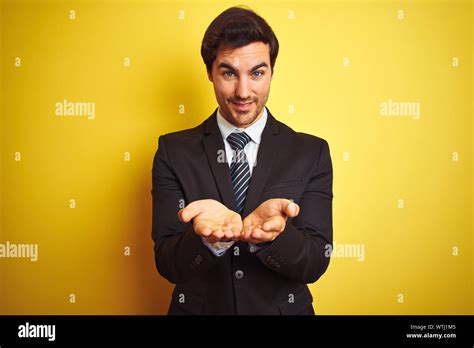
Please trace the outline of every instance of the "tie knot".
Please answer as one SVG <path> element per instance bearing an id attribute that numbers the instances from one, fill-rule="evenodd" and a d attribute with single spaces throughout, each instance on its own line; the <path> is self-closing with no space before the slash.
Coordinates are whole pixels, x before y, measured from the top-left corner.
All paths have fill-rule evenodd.
<path id="1" fill-rule="evenodd" d="M 237 150 L 242 150 L 251 139 L 249 135 L 248 135 L 244 132 L 235 132 L 228 135 L 227 140 L 231 146 L 233 150 L 239 149 Z"/>

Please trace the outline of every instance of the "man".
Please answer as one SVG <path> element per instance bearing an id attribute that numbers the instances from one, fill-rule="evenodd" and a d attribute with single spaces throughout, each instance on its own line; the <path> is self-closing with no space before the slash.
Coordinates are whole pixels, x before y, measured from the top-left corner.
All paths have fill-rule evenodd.
<path id="1" fill-rule="evenodd" d="M 332 244 L 332 165 L 328 144 L 324 139 L 295 131 L 275 119 L 265 105 L 268 98 L 278 50 L 278 40 L 264 19 L 245 7 L 232 7 L 223 12 L 210 24 L 203 38 L 201 52 L 219 107 L 201 124 L 194 128 L 160 136 L 158 150 L 154 158 L 152 173 L 153 218 L 152 231 L 156 264 L 159 273 L 176 286 L 173 292 L 168 314 L 314 314 L 311 294 L 306 284 L 315 282 L 327 269 L 330 260 L 324 254 Z"/>

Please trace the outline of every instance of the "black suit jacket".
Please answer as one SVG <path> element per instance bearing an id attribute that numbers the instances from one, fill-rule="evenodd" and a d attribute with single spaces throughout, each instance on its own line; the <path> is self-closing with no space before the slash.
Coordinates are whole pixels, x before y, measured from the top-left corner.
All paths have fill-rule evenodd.
<path id="1" fill-rule="evenodd" d="M 328 143 L 323 139 L 310 135 L 296 132 L 273 117 L 269 111 L 258 152 L 256 166 L 253 170 L 242 218 L 248 215 L 263 202 L 271 198 L 283 198 L 292 199 L 301 206 L 300 214 L 292 219 L 288 219 L 285 230 L 271 243 L 255 253 L 250 252 L 247 243 L 239 241 L 230 247 L 223 256 L 217 257 L 203 244 L 199 236 L 194 233 L 191 222 L 186 224 L 179 221 L 177 214 L 179 209 L 196 200 L 213 199 L 221 202 L 229 208 L 236 211 L 228 163 L 218 161 L 219 151 L 226 150 L 216 119 L 217 108 L 210 117 L 197 127 L 160 136 L 158 149 L 154 158 L 152 173 L 152 188 L 153 206 L 152 229 L 156 266 L 159 273 L 175 285 L 168 314 L 314 314 L 311 294 L 306 284 L 315 282 L 327 269 L 330 259 L 325 254 L 327 245 L 332 245 L 332 165 Z"/>

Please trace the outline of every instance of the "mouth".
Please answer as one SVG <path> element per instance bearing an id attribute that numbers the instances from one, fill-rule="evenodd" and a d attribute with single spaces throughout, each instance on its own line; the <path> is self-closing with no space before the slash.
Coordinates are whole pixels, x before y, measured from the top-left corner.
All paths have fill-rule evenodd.
<path id="1" fill-rule="evenodd" d="M 232 103 L 237 110 L 240 111 L 245 111 L 249 110 L 253 102 L 244 103 L 240 103 L 234 102 L 232 100 Z"/>

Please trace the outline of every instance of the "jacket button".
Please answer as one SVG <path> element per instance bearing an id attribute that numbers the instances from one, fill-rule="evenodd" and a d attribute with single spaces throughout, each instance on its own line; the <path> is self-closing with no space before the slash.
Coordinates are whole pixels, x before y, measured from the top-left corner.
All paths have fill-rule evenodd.
<path id="1" fill-rule="evenodd" d="M 238 269 L 235 273 L 236 280 L 237 279 L 241 279 L 245 276 L 244 275 L 243 271 L 239 270 Z"/>

